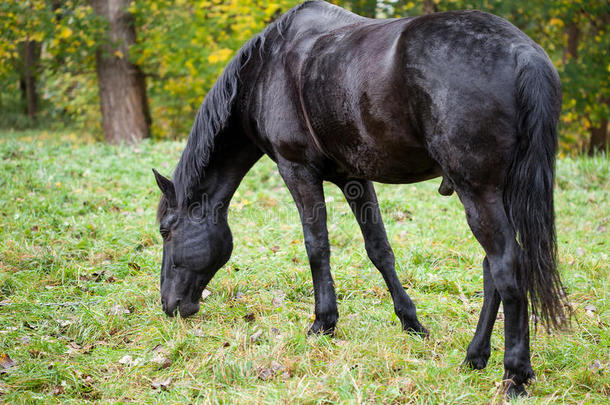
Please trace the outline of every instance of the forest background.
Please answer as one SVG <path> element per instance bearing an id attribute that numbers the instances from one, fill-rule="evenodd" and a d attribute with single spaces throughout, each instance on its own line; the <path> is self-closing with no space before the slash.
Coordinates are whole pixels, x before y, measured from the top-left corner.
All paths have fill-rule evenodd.
<path id="1" fill-rule="evenodd" d="M 162 139 L 184 139 L 188 133 L 196 110 L 226 64 L 243 43 L 284 12 L 300 2 L 293 0 L 191 0 L 5 0 L 0 3 L 0 129 L 23 129 L 32 128 L 84 130 L 111 143 L 134 142 L 147 137 Z M 564 93 L 560 132 L 560 155 L 606 151 L 608 147 L 609 86 L 610 62 L 606 54 L 610 46 L 610 7 L 607 2 L 596 0 L 511 0 L 436 0 L 414 1 L 379 0 L 335 0 L 334 3 L 365 16 L 382 18 L 408 16 L 458 9 L 481 9 L 506 18 L 529 35 L 546 50 L 560 74 Z M 108 107 L 113 97 L 126 100 L 123 110 Z"/>

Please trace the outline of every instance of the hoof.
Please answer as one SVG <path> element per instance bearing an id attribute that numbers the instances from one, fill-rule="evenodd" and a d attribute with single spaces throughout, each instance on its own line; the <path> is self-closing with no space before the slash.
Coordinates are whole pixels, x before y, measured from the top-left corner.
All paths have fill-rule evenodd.
<path id="1" fill-rule="evenodd" d="M 481 357 L 471 357 L 467 356 L 463 363 L 463 365 L 475 370 L 481 370 L 485 368 L 487 364 L 487 358 Z"/>
<path id="2" fill-rule="evenodd" d="M 509 398 L 527 397 L 528 394 L 525 388 L 525 385 L 535 378 L 534 373 L 529 364 L 525 369 L 517 373 L 505 371 L 505 374 L 503 382 L 505 395 Z"/>
<path id="3" fill-rule="evenodd" d="M 335 330 L 337 319 L 338 317 L 334 316 L 330 321 L 324 322 L 319 320 L 318 316 L 308 331 L 308 336 L 315 335 L 326 335 L 333 336 Z"/>
<path id="4" fill-rule="evenodd" d="M 463 363 L 463 365 L 467 366 L 475 370 L 481 370 L 485 368 L 487 364 L 488 360 L 490 356 L 489 348 L 487 351 L 481 351 L 472 353 L 468 349 L 466 357 Z"/>
<path id="5" fill-rule="evenodd" d="M 429 336 L 429 331 L 422 325 L 418 323 L 417 325 L 403 325 L 403 330 L 408 333 L 412 334 L 417 335 L 423 338 L 428 338 Z"/>
<path id="6" fill-rule="evenodd" d="M 524 386 L 524 384 L 520 384 L 516 385 L 511 381 L 507 381 L 506 383 L 505 381 L 505 394 L 508 399 L 514 399 L 519 398 L 528 397 L 528 394 Z"/>

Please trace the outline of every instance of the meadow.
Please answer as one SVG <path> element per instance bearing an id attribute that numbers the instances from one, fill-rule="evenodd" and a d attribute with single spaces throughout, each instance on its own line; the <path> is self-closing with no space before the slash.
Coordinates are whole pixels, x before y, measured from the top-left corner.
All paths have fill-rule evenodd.
<path id="1" fill-rule="evenodd" d="M 331 262 L 336 285 L 340 317 L 335 337 L 305 335 L 313 314 L 313 290 L 297 211 L 271 160 L 263 158 L 247 176 L 234 197 L 228 215 L 236 246 L 230 261 L 211 282 L 198 314 L 188 319 L 166 317 L 160 308 L 159 275 L 162 247 L 155 216 L 159 193 L 150 168 L 170 175 L 185 142 L 144 142 L 133 148 L 96 143 L 83 133 L 36 131 L 0 134 L 0 403 L 32 403 L 133 402 L 144 403 L 448 403 L 471 404 L 503 402 L 497 391 L 503 374 L 503 321 L 501 312 L 492 339 L 492 354 L 486 370 L 474 371 L 460 367 L 482 306 L 482 250 L 468 228 L 457 196 L 443 197 L 437 193 L 439 179 L 412 185 L 376 185 L 388 234 L 396 255 L 398 275 L 417 305 L 419 318 L 430 331 L 429 340 L 403 333 L 381 276 L 367 258 L 359 228 L 337 187 L 325 184 L 332 252 Z M 528 387 L 532 397 L 514 402 L 539 404 L 548 403 L 598 404 L 607 401 L 610 391 L 609 162 L 603 157 L 564 157 L 558 161 L 556 204 L 560 269 L 575 313 L 570 330 L 548 333 L 539 327 L 532 339 L 532 364 L 538 378 Z"/>

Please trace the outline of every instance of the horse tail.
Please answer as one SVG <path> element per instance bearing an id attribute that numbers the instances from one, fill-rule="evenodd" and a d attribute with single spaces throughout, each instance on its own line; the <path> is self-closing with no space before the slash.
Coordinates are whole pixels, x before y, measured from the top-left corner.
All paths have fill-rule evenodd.
<path id="1" fill-rule="evenodd" d="M 557 125 L 561 104 L 561 86 L 557 72 L 543 51 L 529 47 L 516 54 L 518 139 L 516 151 L 507 175 L 504 191 L 504 206 L 510 221 L 517 235 L 520 251 L 521 284 L 529 295 L 532 314 L 549 328 L 561 328 L 566 320 L 566 298 L 557 268 L 557 247 L 555 234 L 553 193 L 555 170 L 555 156 L 558 142 L 557 135 Z"/>

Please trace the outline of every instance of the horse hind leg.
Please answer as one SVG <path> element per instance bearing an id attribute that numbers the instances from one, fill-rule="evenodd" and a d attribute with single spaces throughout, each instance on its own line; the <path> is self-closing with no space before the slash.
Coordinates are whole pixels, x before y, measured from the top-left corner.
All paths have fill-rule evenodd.
<path id="1" fill-rule="evenodd" d="M 484 300 L 476 330 L 467 350 L 467 354 L 464 363 L 474 369 L 484 369 L 490 356 L 491 348 L 490 344 L 491 340 L 491 336 L 501 300 L 494 283 L 492 277 L 488 258 L 486 257 L 483 262 L 484 288 Z"/>
<path id="2" fill-rule="evenodd" d="M 502 193 L 490 186 L 487 190 L 478 192 L 456 190 L 465 208 L 468 222 L 473 233 L 485 251 L 489 265 L 489 273 L 504 306 L 505 320 L 505 351 L 504 362 L 505 372 L 504 376 L 505 388 L 509 396 L 526 395 L 524 386 L 534 375 L 531 367 L 529 343 L 529 331 L 526 289 L 524 287 L 524 281 L 519 273 L 519 259 L 520 249 L 516 242 L 515 233 L 507 218 L 502 199 Z M 479 339 L 484 342 L 478 344 L 483 349 L 492 325 L 492 318 L 482 319 L 479 323 L 484 330 L 480 332 Z M 492 296 L 487 308 L 484 307 L 483 315 L 491 316 L 497 302 Z M 475 348 L 477 347 L 477 334 L 474 336 Z"/>

